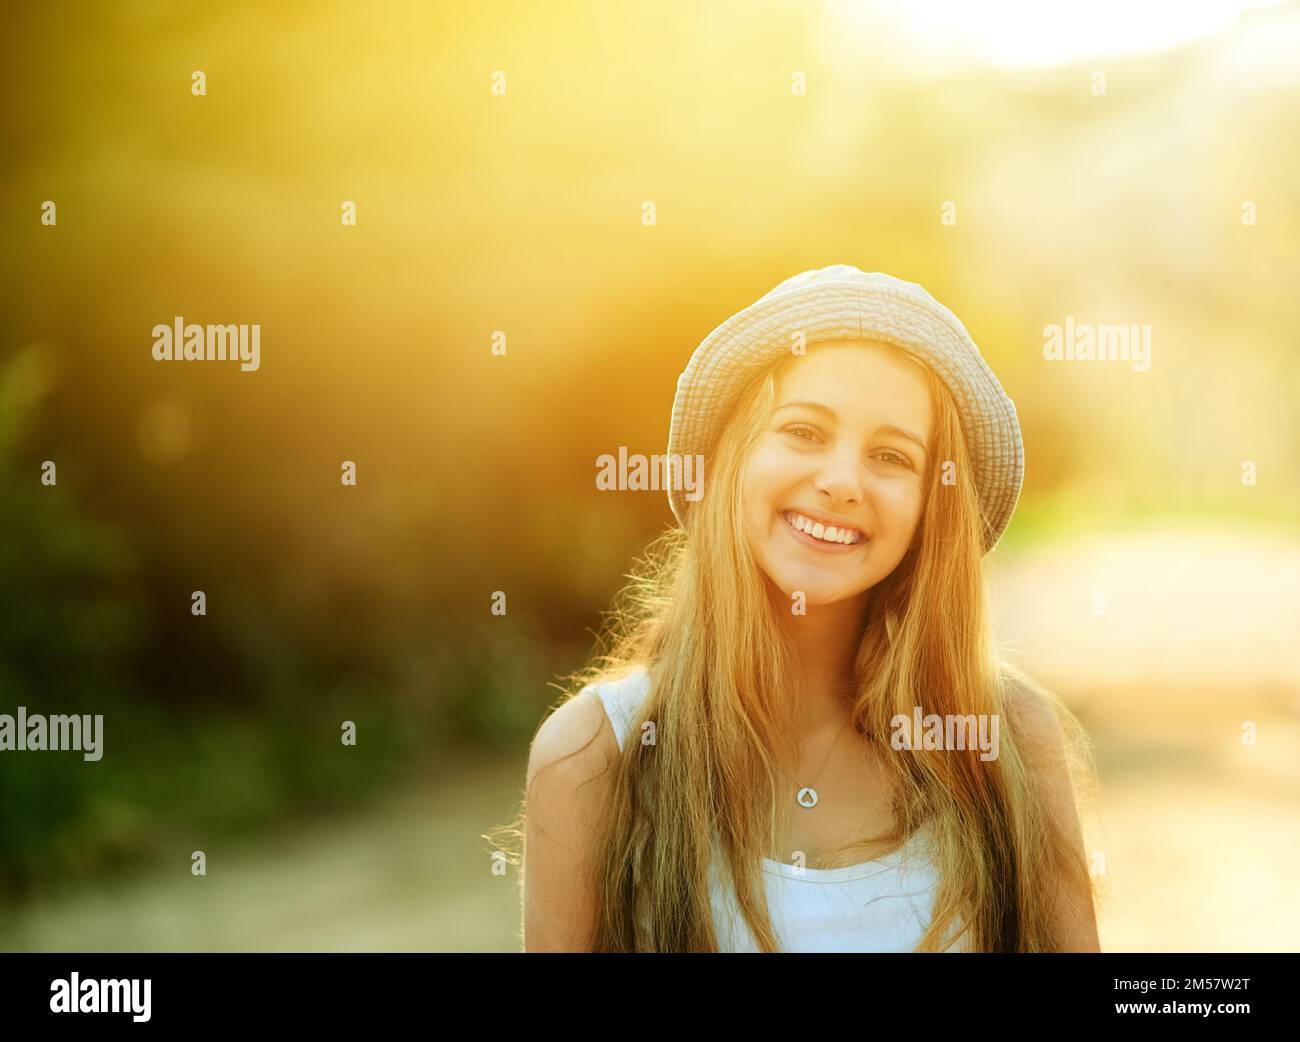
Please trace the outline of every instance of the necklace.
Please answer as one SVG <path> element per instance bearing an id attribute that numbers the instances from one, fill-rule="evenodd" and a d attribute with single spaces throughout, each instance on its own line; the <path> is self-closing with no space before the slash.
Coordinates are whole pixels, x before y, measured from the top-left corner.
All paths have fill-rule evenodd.
<path id="1" fill-rule="evenodd" d="M 799 787 L 795 798 L 797 803 L 806 809 L 813 809 L 819 801 L 819 796 L 812 784 Z M 812 783 L 816 782 L 824 771 L 842 736 L 842 730 L 831 745 L 826 758 L 816 774 L 811 780 Z"/>

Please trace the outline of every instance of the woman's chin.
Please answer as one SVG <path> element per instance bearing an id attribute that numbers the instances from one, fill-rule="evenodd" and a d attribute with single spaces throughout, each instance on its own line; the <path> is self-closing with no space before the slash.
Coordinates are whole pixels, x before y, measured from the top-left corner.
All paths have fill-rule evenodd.
<path id="1" fill-rule="evenodd" d="M 774 584 L 794 606 L 796 595 L 800 598 L 797 604 L 808 607 L 812 607 L 834 603 L 853 595 L 838 586 L 827 584 L 823 578 L 800 574 L 796 569 L 771 578 Z"/>

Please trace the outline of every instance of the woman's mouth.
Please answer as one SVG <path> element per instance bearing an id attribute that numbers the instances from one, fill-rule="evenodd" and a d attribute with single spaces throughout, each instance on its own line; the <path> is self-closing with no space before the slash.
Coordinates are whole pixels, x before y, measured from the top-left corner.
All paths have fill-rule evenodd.
<path id="1" fill-rule="evenodd" d="M 781 516 L 786 527 L 797 540 L 804 544 L 828 553 L 849 553 L 869 541 L 861 531 L 850 527 L 827 526 L 794 511 L 784 511 Z"/>

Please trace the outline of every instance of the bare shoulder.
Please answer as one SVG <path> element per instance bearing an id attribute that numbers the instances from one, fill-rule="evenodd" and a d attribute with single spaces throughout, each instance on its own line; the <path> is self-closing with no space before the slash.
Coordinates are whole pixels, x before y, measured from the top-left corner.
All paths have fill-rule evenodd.
<path id="1" fill-rule="evenodd" d="M 1066 746 L 1066 732 L 1062 722 L 1062 704 L 1057 696 L 1023 673 L 1011 672 L 1004 690 L 1004 706 L 1013 734 L 1019 742 L 1028 768 L 1043 798 L 1043 803 L 1068 851 L 1072 871 L 1063 871 L 1054 899 L 1054 912 L 1059 950 L 1077 952 L 1100 952 L 1095 915 L 1070 761 Z"/>
<path id="2" fill-rule="evenodd" d="M 1065 760 L 1064 733 L 1058 711 L 1059 700 L 1025 673 L 1009 673 L 1004 691 L 1004 705 L 1010 726 L 1029 754 L 1040 766 L 1063 765 Z"/>
<path id="3" fill-rule="evenodd" d="M 525 802 L 524 911 L 524 951 L 590 951 L 596 931 L 600 844 L 606 830 L 607 801 L 616 772 L 610 768 L 618 744 L 598 694 L 588 687 L 560 705 L 542 723 L 533 740 L 528 761 Z"/>
<path id="4" fill-rule="evenodd" d="M 615 735 L 599 696 L 593 688 L 588 687 L 561 704 L 544 719 L 531 743 L 527 772 L 526 786 L 530 787 L 541 770 L 563 765 L 564 774 L 571 779 L 600 775 L 616 758 L 618 749 Z"/>
<path id="5" fill-rule="evenodd" d="M 1058 696 L 1044 688 L 1026 674 L 1009 674 L 1004 691 L 1004 708 L 1007 724 L 1024 762 L 1063 824 L 1077 819 L 1071 760 L 1066 747 L 1067 737 L 1061 714 L 1067 712 Z"/>

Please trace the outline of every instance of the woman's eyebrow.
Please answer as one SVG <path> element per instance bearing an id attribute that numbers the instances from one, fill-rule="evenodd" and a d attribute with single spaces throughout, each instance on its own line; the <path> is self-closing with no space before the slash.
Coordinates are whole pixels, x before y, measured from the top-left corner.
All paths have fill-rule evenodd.
<path id="1" fill-rule="evenodd" d="M 914 442 L 924 451 L 928 451 L 928 446 L 921 438 L 912 432 L 892 424 L 883 424 L 876 428 L 875 435 L 892 434 Z M 778 412 L 784 409 L 803 407 L 825 415 L 834 421 L 838 419 L 834 411 L 821 403 L 810 401 L 790 401 L 781 404 L 774 412 Z"/>

